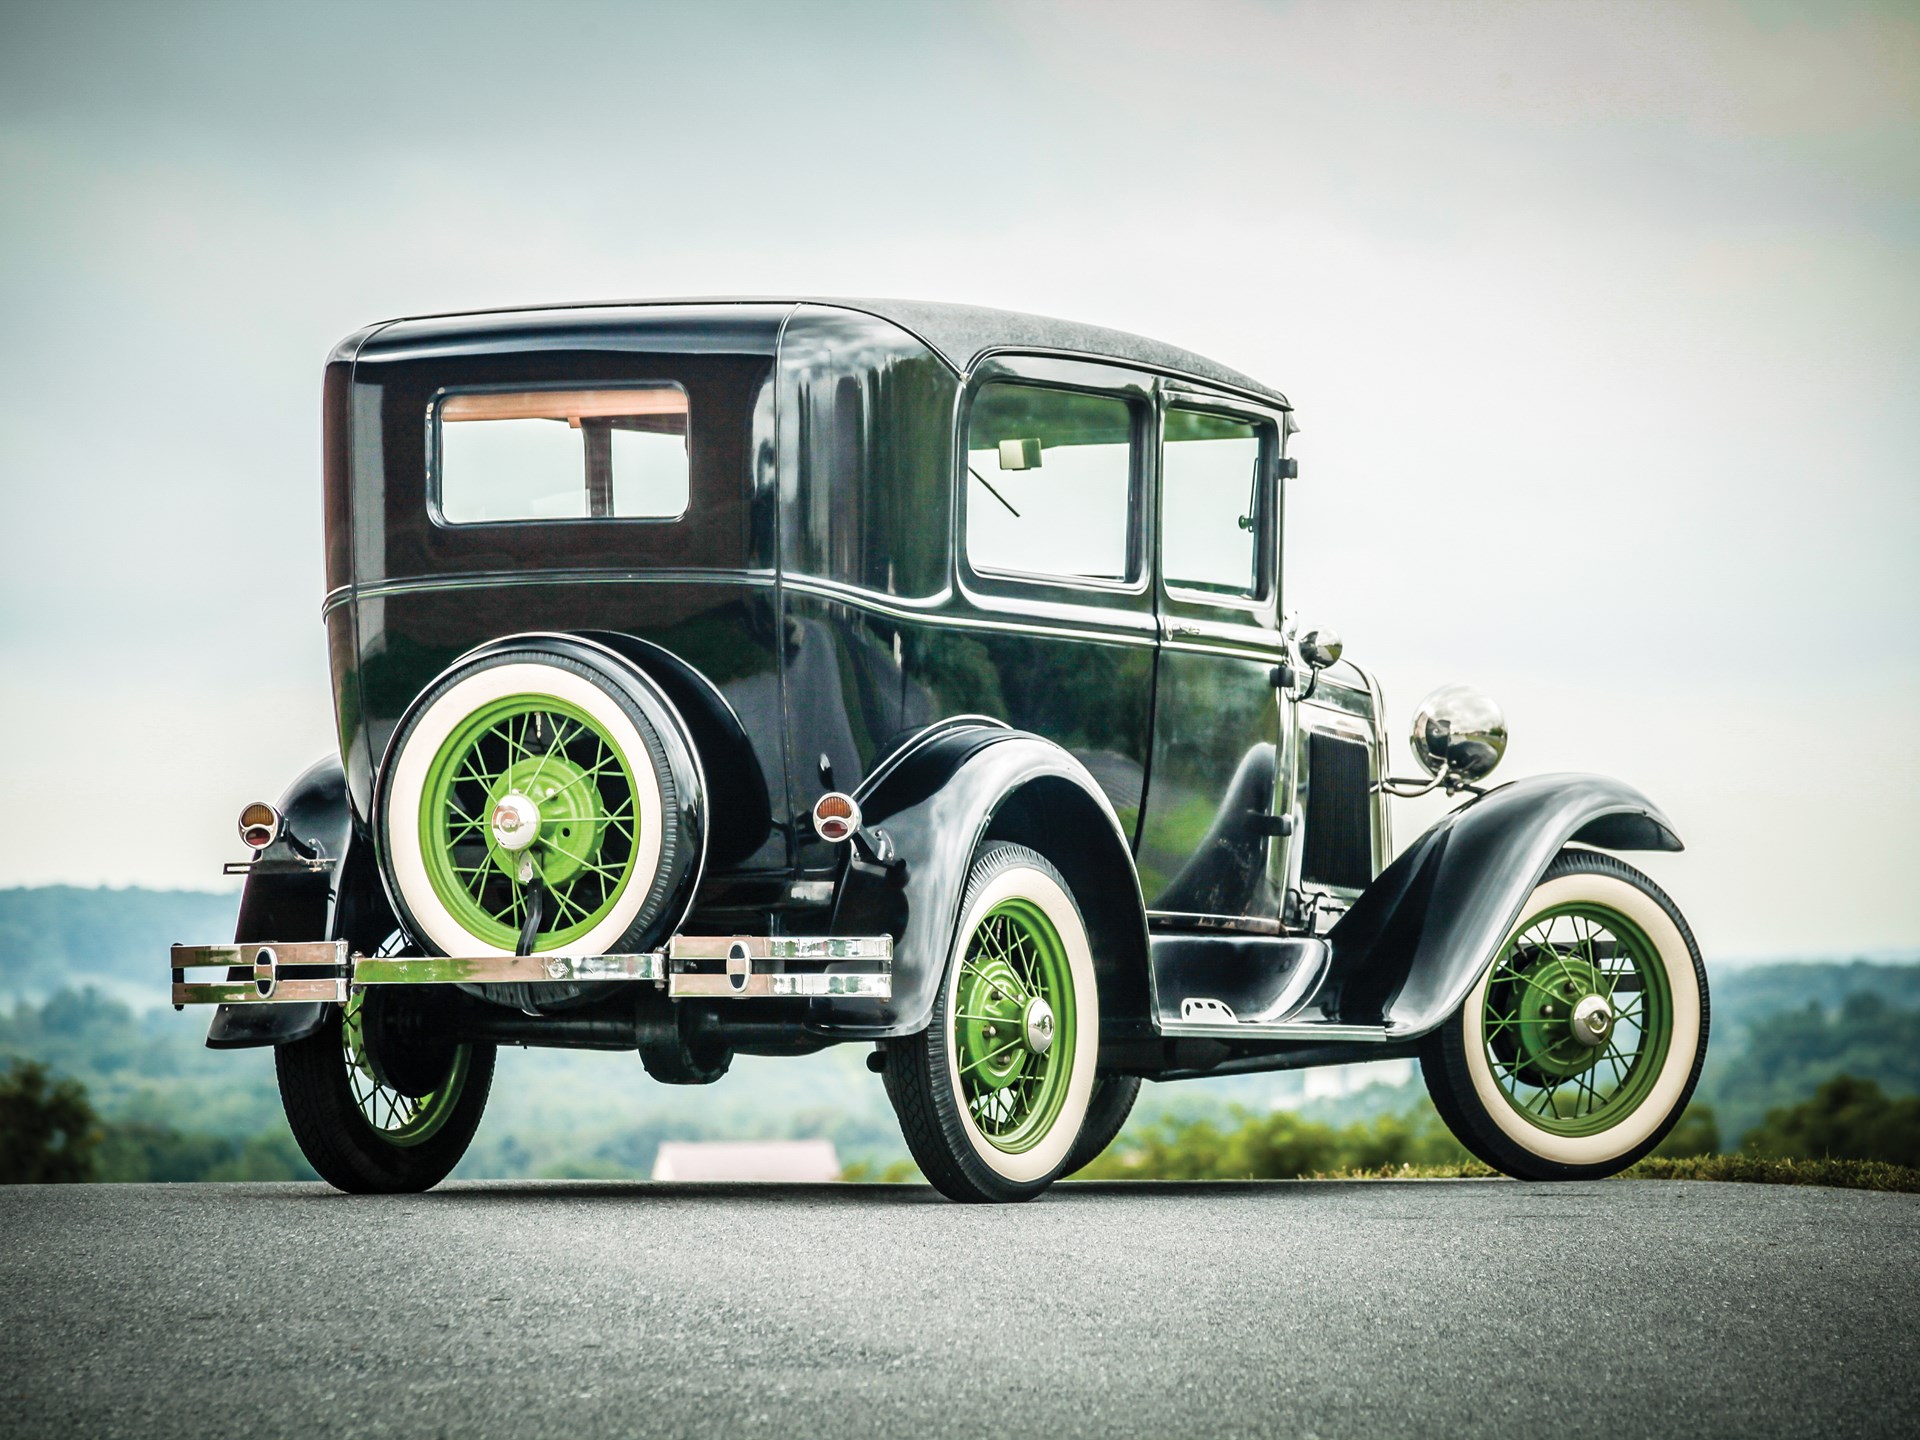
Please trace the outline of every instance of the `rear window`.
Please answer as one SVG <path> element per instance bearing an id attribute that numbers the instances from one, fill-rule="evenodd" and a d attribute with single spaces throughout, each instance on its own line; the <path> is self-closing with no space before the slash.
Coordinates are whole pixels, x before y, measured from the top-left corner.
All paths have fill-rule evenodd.
<path id="1" fill-rule="evenodd" d="M 676 384 L 585 390 L 499 391 L 445 394 L 437 406 L 437 494 L 441 519 L 451 524 L 564 519 L 675 519 L 687 510 L 690 476 L 688 452 L 689 410 L 687 392 Z"/>

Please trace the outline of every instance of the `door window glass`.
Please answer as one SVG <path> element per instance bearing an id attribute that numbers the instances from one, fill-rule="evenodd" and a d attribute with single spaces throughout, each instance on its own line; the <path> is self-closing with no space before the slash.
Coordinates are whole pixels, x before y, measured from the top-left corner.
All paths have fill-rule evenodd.
<path id="1" fill-rule="evenodd" d="M 1133 578 L 1133 410 L 1125 399 L 1021 384 L 991 383 L 979 389 L 970 415 L 967 445 L 966 549 L 970 564 L 977 570 L 1119 582 Z"/>
<path id="2" fill-rule="evenodd" d="M 687 393 L 680 386 L 658 385 L 644 388 L 452 394 L 439 402 L 438 492 L 441 517 L 448 523 L 597 518 L 661 519 L 678 517 L 687 509 L 689 486 Z"/>
<path id="3" fill-rule="evenodd" d="M 1162 465 L 1162 568 L 1168 586 L 1236 596 L 1252 596 L 1259 592 L 1257 571 L 1259 518 L 1260 426 L 1243 420 L 1176 407 L 1166 411 Z"/>

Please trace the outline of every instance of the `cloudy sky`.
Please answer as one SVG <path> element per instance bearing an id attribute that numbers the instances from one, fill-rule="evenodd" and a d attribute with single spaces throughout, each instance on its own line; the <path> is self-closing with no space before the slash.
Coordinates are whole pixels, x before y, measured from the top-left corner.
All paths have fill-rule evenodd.
<path id="1" fill-rule="evenodd" d="M 0 813 L 0 883 L 212 884 L 234 847 L 231 815 L 331 745 L 320 604 L 318 400 L 321 360 L 341 334 L 395 314 L 546 300 L 739 292 L 887 294 L 1001 305 L 1133 328 L 1216 356 L 1287 390 L 1303 421 L 1288 543 L 1287 604 L 1345 631 L 1351 656 L 1383 677 L 1396 731 L 1428 688 L 1467 678 L 1503 700 L 1515 735 L 1503 776 L 1574 767 L 1622 775 L 1668 807 L 1691 849 L 1653 862 L 1715 957 L 1920 945 L 1920 639 L 1920 11 L 1900 3 L 1370 3 L 540 4 L 8 4 L 0 10 L 0 720 L 9 783 Z M 1432 803 L 1399 812 L 1402 840 L 1432 817 Z"/>

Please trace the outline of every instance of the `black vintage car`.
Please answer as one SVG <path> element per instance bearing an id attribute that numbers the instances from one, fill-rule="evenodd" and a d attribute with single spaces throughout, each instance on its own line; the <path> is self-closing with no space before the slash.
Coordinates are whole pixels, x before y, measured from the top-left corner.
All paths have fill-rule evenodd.
<path id="1" fill-rule="evenodd" d="M 733 1058 L 867 1043 L 921 1170 L 957 1200 L 1025 1199 L 1084 1165 L 1116 1136 L 1144 1078 L 1162 1080 L 1417 1055 L 1439 1110 L 1474 1154 L 1532 1179 L 1609 1174 L 1649 1151 L 1684 1108 L 1704 1056 L 1708 993 L 1696 945 L 1673 903 L 1609 851 L 1681 848 L 1650 801 L 1610 779 L 1561 774 L 1480 790 L 1507 739 L 1497 706 L 1461 686 L 1435 693 L 1415 717 L 1419 782 L 1389 778 L 1379 690 L 1325 630 L 1296 634 L 1281 612 L 1280 535 L 1293 409 L 1280 392 L 1187 351 L 1107 329 L 945 304 L 785 299 L 619 304 L 410 319 L 373 326 L 340 344 L 325 370 L 326 599 L 339 751 L 240 817 L 247 876 L 235 943 L 173 949 L 174 1002 L 217 1004 L 210 1046 L 273 1046 L 290 1126 L 318 1172 L 346 1191 L 422 1190 L 450 1172 L 479 1124 L 499 1043 L 632 1051 L 658 1081 L 708 1084 Z M 1393 859 L 1386 796 L 1440 787 L 1468 798 Z"/>

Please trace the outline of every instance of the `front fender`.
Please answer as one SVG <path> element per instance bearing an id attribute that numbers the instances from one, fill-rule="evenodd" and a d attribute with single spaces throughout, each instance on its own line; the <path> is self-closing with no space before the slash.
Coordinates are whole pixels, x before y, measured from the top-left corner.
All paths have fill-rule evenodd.
<path id="1" fill-rule="evenodd" d="M 1146 916 L 1127 840 L 1107 798 L 1086 768 L 1065 749 L 1038 736 L 986 721 L 950 725 L 909 745 L 899 763 L 877 768 L 858 797 L 867 831 L 883 830 L 898 859 L 891 867 L 872 866 L 850 853 L 833 927 L 837 933 L 893 934 L 893 996 L 885 1001 L 815 1001 L 808 1026 L 840 1038 L 883 1038 L 915 1033 L 926 1025 L 955 940 L 969 867 L 980 845 L 993 839 L 1028 844 L 1061 869 L 1088 923 L 1102 999 L 1103 1030 L 1118 1038 L 1149 1013 Z"/>
<path id="2" fill-rule="evenodd" d="M 1683 847 L 1667 818 L 1638 790 L 1604 776 L 1553 774 L 1515 781 L 1464 804 L 1431 827 L 1375 880 L 1328 934 L 1332 952 L 1320 1009 L 1343 1023 L 1385 1026 L 1393 1038 L 1414 1038 L 1436 1027 L 1459 1006 L 1503 943 L 1544 871 L 1566 844 L 1580 843 L 1613 850 L 1679 850 Z"/>

